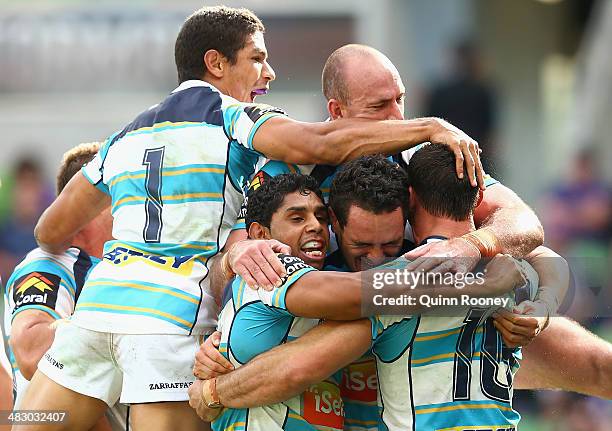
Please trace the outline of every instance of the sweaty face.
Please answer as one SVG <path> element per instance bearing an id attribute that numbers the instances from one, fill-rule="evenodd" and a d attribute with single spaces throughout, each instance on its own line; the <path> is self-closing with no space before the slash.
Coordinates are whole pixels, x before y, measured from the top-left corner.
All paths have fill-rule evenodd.
<path id="1" fill-rule="evenodd" d="M 404 223 L 402 211 L 399 207 L 393 211 L 379 214 L 374 213 L 353 205 L 349 211 L 346 225 L 342 229 L 338 222 L 334 220 L 334 229 L 339 246 L 345 258 L 347 264 L 352 271 L 361 271 L 379 265 L 387 258 L 396 258 L 400 252 L 404 238 Z"/>
<path id="2" fill-rule="evenodd" d="M 263 33 L 257 31 L 246 38 L 246 43 L 245 47 L 238 51 L 235 64 L 228 64 L 228 70 L 223 78 L 224 82 L 223 86 L 229 96 L 243 102 L 253 102 L 257 95 L 266 94 L 269 88 L 269 82 L 275 79 L 275 73 L 267 61 L 267 52 Z"/>
<path id="3" fill-rule="evenodd" d="M 365 118 L 377 120 L 404 120 L 404 104 L 405 88 L 397 70 L 390 61 L 374 57 L 369 61 L 361 61 L 357 68 L 354 63 L 348 63 L 344 75 L 347 82 L 348 95 L 349 99 L 343 107 L 343 117 L 348 118 Z"/>
<path id="4" fill-rule="evenodd" d="M 286 195 L 278 210 L 273 214 L 270 225 L 270 231 L 271 237 L 290 246 L 293 255 L 300 258 L 310 265 L 318 269 L 322 269 L 329 241 L 328 212 L 326 207 L 316 194 L 309 192 L 305 195 L 296 192 Z"/>

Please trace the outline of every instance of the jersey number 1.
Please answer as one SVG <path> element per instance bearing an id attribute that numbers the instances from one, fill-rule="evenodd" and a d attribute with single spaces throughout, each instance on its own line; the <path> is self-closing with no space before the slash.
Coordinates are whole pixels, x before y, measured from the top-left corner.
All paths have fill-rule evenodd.
<path id="1" fill-rule="evenodd" d="M 163 205 L 161 196 L 162 180 L 162 169 L 165 147 L 160 148 L 146 149 L 144 156 L 143 163 L 146 167 L 146 173 L 145 186 L 147 197 L 145 203 L 146 222 L 143 231 L 143 237 L 145 242 L 150 243 L 159 243 L 160 241 L 162 226 L 162 209 Z"/>

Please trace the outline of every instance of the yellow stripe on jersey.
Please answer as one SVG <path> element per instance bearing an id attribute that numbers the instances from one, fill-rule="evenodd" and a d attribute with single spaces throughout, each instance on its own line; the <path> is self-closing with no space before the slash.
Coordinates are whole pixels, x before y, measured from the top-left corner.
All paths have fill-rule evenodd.
<path id="1" fill-rule="evenodd" d="M 127 174 L 119 175 L 111 181 L 109 182 L 108 187 L 111 187 L 124 180 L 128 180 L 128 179 L 132 180 L 144 178 L 146 177 L 146 173 L 135 174 L 131 174 Z"/>
<path id="2" fill-rule="evenodd" d="M 462 328 L 461 326 L 460 328 L 454 329 L 447 332 L 442 333 L 433 335 L 425 336 L 418 336 L 415 338 L 415 342 L 419 342 L 426 341 L 443 338 L 461 332 Z M 482 327 L 479 327 L 476 331 L 476 333 L 481 332 L 483 331 Z"/>
<path id="3" fill-rule="evenodd" d="M 462 328 L 458 328 L 444 333 L 427 336 L 418 336 L 415 338 L 415 342 L 432 340 L 446 337 L 460 332 Z"/>
<path id="4" fill-rule="evenodd" d="M 217 173 L 224 174 L 226 169 L 220 168 L 212 168 L 208 167 L 206 168 L 187 168 L 174 171 L 164 171 L 162 174 L 163 177 L 181 175 L 191 173 Z M 110 182 L 107 186 L 111 187 L 117 184 L 118 182 L 129 179 L 133 180 L 136 179 L 143 179 L 146 177 L 146 173 L 133 174 L 129 173 L 127 174 L 119 175 Z"/>
<path id="5" fill-rule="evenodd" d="M 506 411 L 513 411 L 512 408 L 495 404 L 476 404 L 478 405 L 470 404 L 460 404 L 458 405 L 441 407 L 425 409 L 415 409 L 415 414 L 424 414 L 449 411 L 460 410 L 483 409 L 496 409 Z"/>
<path id="6" fill-rule="evenodd" d="M 158 315 L 175 321 L 184 325 L 188 327 L 192 327 L 193 322 L 189 322 L 177 316 L 175 316 L 165 312 L 153 309 L 140 307 L 122 306 L 118 305 L 95 303 L 81 303 L 77 305 L 76 309 L 87 307 L 99 308 L 117 310 L 134 311 Z"/>
<path id="7" fill-rule="evenodd" d="M 225 174 L 225 168 L 212 168 L 208 167 L 204 168 L 201 168 L 187 168 L 174 171 L 164 172 L 162 176 L 169 176 L 180 175 L 190 173 L 216 173 Z"/>
<path id="8" fill-rule="evenodd" d="M 441 359 L 445 359 L 454 357 L 457 353 L 449 353 L 447 354 L 440 354 L 424 358 L 418 359 L 413 359 L 412 358 L 411 363 L 416 364 L 420 364 L 424 363 Z M 480 356 L 480 352 L 475 352 L 472 357 L 478 357 Z"/>
<path id="9" fill-rule="evenodd" d="M 223 195 L 220 193 L 190 193 L 186 194 L 174 195 L 169 195 L 161 196 L 162 202 L 165 202 L 175 200 L 194 198 L 218 198 L 222 199 Z M 138 196 L 132 196 L 130 197 L 122 198 L 115 203 L 114 206 L 118 206 L 128 202 L 140 201 L 144 202 L 147 198 Z"/>
<path id="10" fill-rule="evenodd" d="M 305 422 L 307 421 L 302 417 L 299 415 L 295 413 L 291 413 L 291 411 L 288 415 L 288 417 Z"/>
<path id="11" fill-rule="evenodd" d="M 208 197 L 217 198 L 223 198 L 223 193 L 187 193 L 189 194 L 171 195 L 161 196 L 162 201 L 173 200 L 193 198 L 204 198 Z"/>
<path id="12" fill-rule="evenodd" d="M 236 422 L 223 430 L 226 431 L 233 431 L 238 427 L 245 427 L 246 423 L 242 421 L 240 422 Z"/>
<path id="13" fill-rule="evenodd" d="M 101 285 L 108 286 L 111 282 L 113 286 L 119 286 L 131 288 L 141 290 L 162 293 L 170 295 L 187 301 L 197 305 L 201 302 L 192 297 L 167 289 L 161 287 L 157 287 L 142 285 L 134 283 L 115 281 L 114 280 L 110 282 L 108 281 L 101 282 L 93 281 L 87 283 L 87 286 L 92 286 Z"/>
<path id="14" fill-rule="evenodd" d="M 239 286 L 237 298 L 237 306 L 239 309 L 242 305 L 242 300 L 244 289 L 246 283 L 244 279 L 242 279 L 240 284 Z"/>

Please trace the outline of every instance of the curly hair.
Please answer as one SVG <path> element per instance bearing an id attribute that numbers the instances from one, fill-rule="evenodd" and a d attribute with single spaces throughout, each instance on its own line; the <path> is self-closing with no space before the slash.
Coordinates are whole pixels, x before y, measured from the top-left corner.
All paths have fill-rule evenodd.
<path id="1" fill-rule="evenodd" d="M 478 187 L 472 187 L 466 174 L 462 180 L 457 177 L 455 166 L 455 155 L 449 147 L 441 144 L 428 144 L 419 149 L 411 158 L 407 169 L 409 180 L 414 192 L 418 197 L 421 205 L 430 214 L 439 217 L 444 217 L 459 221 L 464 221 L 472 214 L 478 200 Z"/>
<path id="2" fill-rule="evenodd" d="M 316 180 L 312 176 L 297 174 L 281 174 L 266 181 L 249 195 L 245 220 L 247 230 L 254 221 L 264 226 L 269 228 L 273 214 L 275 213 L 282 204 L 285 197 L 289 194 L 297 192 L 303 195 L 307 195 L 313 192 L 324 203 L 323 196 Z"/>
<path id="3" fill-rule="evenodd" d="M 207 71 L 204 62 L 204 54 L 209 50 L 213 49 L 218 51 L 229 60 L 233 65 L 237 58 L 237 52 L 245 46 L 247 37 L 258 31 L 265 32 L 265 27 L 258 17 L 248 9 L 242 8 L 232 8 L 224 6 L 202 7 L 187 18 L 180 30 L 175 43 L 175 61 L 177 69 L 179 83 L 192 79 L 202 79 Z"/>
<path id="4" fill-rule="evenodd" d="M 93 159 L 99 150 L 101 143 L 99 142 L 92 142 L 90 143 L 83 143 L 76 146 L 64 153 L 60 167 L 56 179 L 56 189 L 58 196 L 69 181 L 82 167 Z"/>
<path id="5" fill-rule="evenodd" d="M 330 192 L 329 204 L 342 228 L 346 225 L 350 208 L 355 205 L 365 210 L 378 214 L 389 212 L 401 207 L 405 221 L 408 215 L 409 199 L 407 177 L 404 171 L 395 163 L 380 155 L 373 155 L 359 158 L 344 164 L 337 174 L 332 182 Z"/>

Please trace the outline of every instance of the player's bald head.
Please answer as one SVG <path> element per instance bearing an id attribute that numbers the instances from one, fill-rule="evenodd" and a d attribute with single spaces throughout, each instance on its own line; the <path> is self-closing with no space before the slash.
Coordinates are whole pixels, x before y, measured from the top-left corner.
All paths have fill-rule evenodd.
<path id="1" fill-rule="evenodd" d="M 323 93 L 327 100 L 335 99 L 347 105 L 353 93 L 359 90 L 362 83 L 371 81 L 374 77 L 378 77 L 382 74 L 391 74 L 399 78 L 399 74 L 393 64 L 383 53 L 369 46 L 357 44 L 349 44 L 339 48 L 330 55 L 325 64 L 322 75 L 322 81 Z"/>

